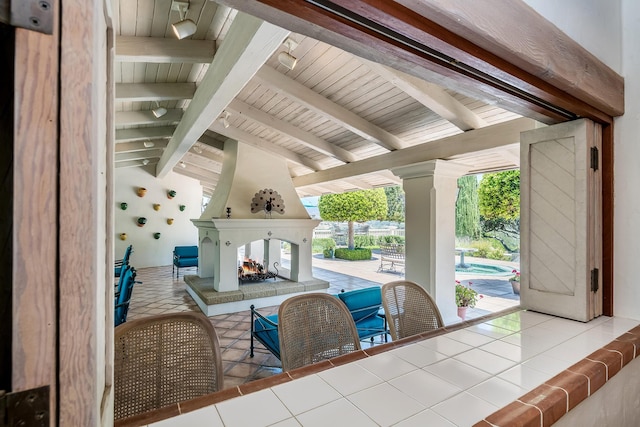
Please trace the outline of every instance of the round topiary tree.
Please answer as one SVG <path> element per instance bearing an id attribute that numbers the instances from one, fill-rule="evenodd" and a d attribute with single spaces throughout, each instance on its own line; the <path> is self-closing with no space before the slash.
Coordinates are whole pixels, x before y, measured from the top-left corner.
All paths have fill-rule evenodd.
<path id="1" fill-rule="evenodd" d="M 385 193 L 381 187 L 377 189 L 356 191 L 337 194 L 321 195 L 318 206 L 321 218 L 326 221 L 348 222 L 348 249 L 354 249 L 354 222 L 361 222 L 378 219 L 384 219 L 387 215 L 387 201 Z"/>

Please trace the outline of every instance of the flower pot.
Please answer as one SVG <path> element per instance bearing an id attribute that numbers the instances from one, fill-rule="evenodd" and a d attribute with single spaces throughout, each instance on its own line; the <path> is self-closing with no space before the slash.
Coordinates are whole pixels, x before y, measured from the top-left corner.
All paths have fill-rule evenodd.
<path id="1" fill-rule="evenodd" d="M 520 282 L 518 281 L 510 281 L 513 291 L 514 294 L 516 295 L 520 295 Z"/>
<path id="2" fill-rule="evenodd" d="M 467 319 L 466 318 L 466 314 L 468 307 L 466 306 L 462 307 L 457 307 L 457 315 L 463 320 Z"/>

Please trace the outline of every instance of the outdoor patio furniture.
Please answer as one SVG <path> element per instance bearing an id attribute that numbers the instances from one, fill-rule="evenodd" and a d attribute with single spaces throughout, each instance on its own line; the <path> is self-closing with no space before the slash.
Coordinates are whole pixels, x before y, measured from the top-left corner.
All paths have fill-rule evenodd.
<path id="1" fill-rule="evenodd" d="M 122 264 L 121 271 L 118 283 L 115 290 L 114 313 L 114 326 L 118 326 L 126 321 L 134 284 L 140 282 L 135 280 L 137 274 L 135 269 L 127 264 Z"/>
<path id="2" fill-rule="evenodd" d="M 392 339 L 395 340 L 437 329 L 444 325 L 440 312 L 434 300 L 423 287 L 412 281 L 395 281 L 384 284 L 381 289 L 383 306 Z"/>
<path id="3" fill-rule="evenodd" d="M 283 371 L 287 371 L 345 354 L 361 349 L 358 334 L 353 319 L 346 306 L 337 297 L 327 294 L 313 293 L 294 296 L 284 301 L 280 306 L 278 312 L 278 332 L 282 365 Z"/>
<path id="4" fill-rule="evenodd" d="M 141 318 L 124 324 L 115 329 L 114 386 L 114 418 L 118 420 L 165 407 L 175 403 L 185 401 L 223 389 L 223 373 L 221 356 L 217 335 L 210 321 L 202 313 L 182 312 Z"/>
<path id="5" fill-rule="evenodd" d="M 122 265 L 128 265 L 131 253 L 133 252 L 132 245 L 129 245 L 125 250 L 123 258 L 115 261 L 114 264 L 114 273 L 115 277 L 120 277 L 121 269 Z"/>
<path id="6" fill-rule="evenodd" d="M 198 266 L 198 246 L 194 245 L 192 246 L 175 246 L 173 252 L 173 264 L 172 273 L 177 270 L 176 277 L 179 277 L 179 269 L 182 267 L 189 267 Z"/>
<path id="7" fill-rule="evenodd" d="M 404 268 L 405 262 L 405 244 L 380 244 L 380 265 L 378 269 L 379 272 L 387 270 L 396 271 L 396 266 Z"/>

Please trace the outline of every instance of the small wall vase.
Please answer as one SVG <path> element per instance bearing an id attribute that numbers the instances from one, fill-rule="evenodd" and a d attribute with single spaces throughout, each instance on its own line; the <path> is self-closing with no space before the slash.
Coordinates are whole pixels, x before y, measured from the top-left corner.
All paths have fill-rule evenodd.
<path id="1" fill-rule="evenodd" d="M 127 239 L 127 234 L 125 233 L 120 233 L 120 236 L 119 236 L 122 241 L 123 239 L 123 241 Z"/>
<path id="2" fill-rule="evenodd" d="M 179 209 L 180 211 L 184 211 L 186 207 L 185 205 L 179 205 Z"/>
<path id="3" fill-rule="evenodd" d="M 137 219 L 137 223 L 139 227 L 143 227 L 146 224 L 147 220 L 145 217 L 140 217 Z"/>
<path id="4" fill-rule="evenodd" d="M 169 199 L 173 199 L 176 195 L 177 194 L 176 191 L 172 190 L 171 190 L 167 192 L 167 196 Z"/>
<path id="5" fill-rule="evenodd" d="M 122 210 L 126 210 L 128 208 L 128 204 L 126 202 L 122 202 L 120 205 L 120 207 Z"/>
<path id="6" fill-rule="evenodd" d="M 147 191 L 147 189 L 143 187 L 139 187 L 137 190 L 137 195 L 140 197 L 144 197 L 146 195 Z"/>
<path id="7" fill-rule="evenodd" d="M 156 240 L 160 238 L 161 237 L 161 233 L 159 232 L 155 232 L 157 233 L 153 233 L 155 234 L 153 235 Z"/>
<path id="8" fill-rule="evenodd" d="M 174 219 L 172 218 L 167 218 L 167 223 L 168 225 L 172 225 L 174 221 Z"/>
<path id="9" fill-rule="evenodd" d="M 159 204 L 153 204 L 153 208 L 155 211 L 159 211 L 161 207 L 161 205 Z"/>
<path id="10" fill-rule="evenodd" d="M 457 311 L 458 317 L 459 317 L 463 320 L 467 319 L 466 318 L 466 314 L 468 307 L 466 306 L 462 306 L 464 307 L 457 307 Z"/>

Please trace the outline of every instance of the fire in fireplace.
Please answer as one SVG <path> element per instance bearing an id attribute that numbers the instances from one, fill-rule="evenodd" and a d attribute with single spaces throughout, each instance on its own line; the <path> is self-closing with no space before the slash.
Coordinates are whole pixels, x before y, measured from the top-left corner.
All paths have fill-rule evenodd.
<path id="1" fill-rule="evenodd" d="M 275 279 L 278 275 L 277 262 L 274 263 L 275 272 L 270 271 L 263 265 L 252 259 L 245 257 L 241 266 L 238 267 L 238 278 L 240 283 L 251 281 L 264 281 L 271 278 Z"/>

